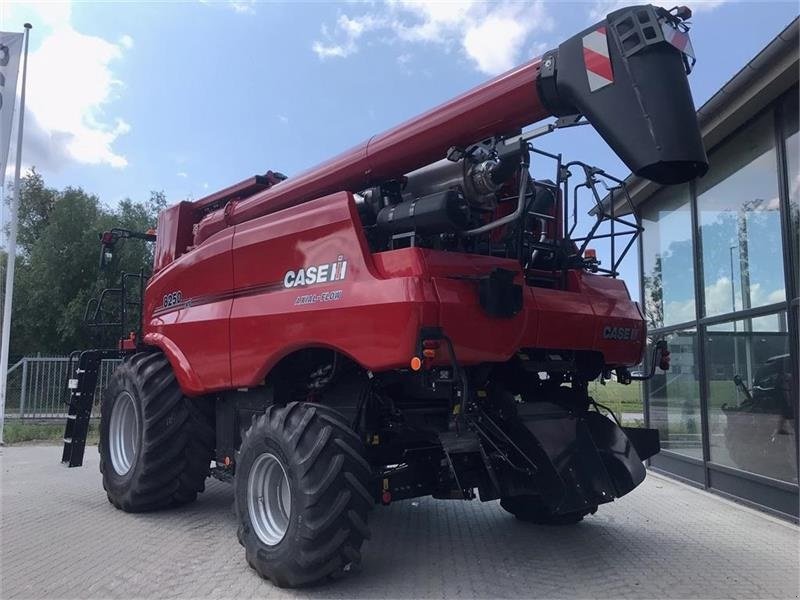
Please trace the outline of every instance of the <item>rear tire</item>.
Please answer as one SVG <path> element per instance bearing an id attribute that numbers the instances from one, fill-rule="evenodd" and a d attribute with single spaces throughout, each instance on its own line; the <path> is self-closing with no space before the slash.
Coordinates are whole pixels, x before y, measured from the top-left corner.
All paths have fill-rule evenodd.
<path id="1" fill-rule="evenodd" d="M 554 514 L 547 508 L 543 504 L 538 496 L 524 495 L 504 498 L 500 500 L 500 504 L 502 508 L 522 521 L 545 525 L 560 526 L 578 524 L 586 515 L 595 513 L 597 507 L 578 512 L 563 514 Z"/>
<path id="2" fill-rule="evenodd" d="M 140 512 L 160 509 L 190 503 L 203 490 L 215 444 L 213 405 L 204 399 L 191 399 L 184 396 L 178 385 L 171 367 L 164 354 L 155 353 L 138 353 L 126 358 L 111 377 L 102 401 L 99 445 L 100 469 L 109 501 L 116 507 L 127 512 Z"/>
<path id="3" fill-rule="evenodd" d="M 245 547 L 247 562 L 257 573 L 280 587 L 298 587 L 339 575 L 360 563 L 360 549 L 364 540 L 369 538 L 367 515 L 375 501 L 370 491 L 371 468 L 363 456 L 363 444 L 338 412 L 322 405 L 302 402 L 293 402 L 285 406 L 273 405 L 253 421 L 242 442 L 236 466 L 235 493 L 239 541 Z"/>

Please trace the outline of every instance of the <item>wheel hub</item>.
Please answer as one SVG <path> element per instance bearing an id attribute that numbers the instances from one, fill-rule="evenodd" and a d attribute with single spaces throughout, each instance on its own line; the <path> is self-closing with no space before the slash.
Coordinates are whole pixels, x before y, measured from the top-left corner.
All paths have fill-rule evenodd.
<path id="1" fill-rule="evenodd" d="M 139 422 L 136 404 L 131 394 L 124 390 L 117 398 L 112 411 L 109 429 L 109 448 L 112 465 L 118 475 L 124 475 L 128 473 L 136 461 L 139 447 Z"/>
<path id="2" fill-rule="evenodd" d="M 284 537 L 288 528 L 291 511 L 291 493 L 289 481 L 285 470 L 279 459 L 271 453 L 264 453 L 259 456 L 252 465 L 248 478 L 247 491 L 247 497 L 249 518 L 254 530 L 259 538 L 264 544 L 272 546 L 278 544 Z"/>

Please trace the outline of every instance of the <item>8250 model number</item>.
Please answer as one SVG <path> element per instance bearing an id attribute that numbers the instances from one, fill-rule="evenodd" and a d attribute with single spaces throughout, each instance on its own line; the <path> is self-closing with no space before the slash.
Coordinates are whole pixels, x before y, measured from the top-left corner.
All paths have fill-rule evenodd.
<path id="1" fill-rule="evenodd" d="M 182 295 L 181 291 L 175 291 L 164 295 L 163 300 L 163 307 L 168 308 L 176 305 L 182 303 Z"/>

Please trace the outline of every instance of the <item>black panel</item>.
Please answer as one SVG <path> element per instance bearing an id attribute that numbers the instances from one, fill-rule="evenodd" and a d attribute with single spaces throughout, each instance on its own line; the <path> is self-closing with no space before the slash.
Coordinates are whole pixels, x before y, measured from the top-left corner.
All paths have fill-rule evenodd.
<path id="1" fill-rule="evenodd" d="M 682 53 L 665 40 L 658 27 L 659 9 L 648 6 L 626 8 L 609 14 L 607 20 L 591 27 L 561 44 L 556 52 L 546 54 L 544 59 L 552 59 L 549 67 L 545 61 L 539 87 L 549 108 L 559 115 L 582 113 L 630 169 L 639 176 L 664 184 L 681 183 L 703 175 L 708 170 L 708 162 L 701 138 Z M 584 55 L 584 36 L 603 29 L 607 32 L 608 45 L 613 71 L 613 83 L 593 90 L 589 83 Z M 634 21 L 641 11 L 654 26 L 646 26 L 643 31 L 653 29 L 653 37 L 644 34 L 635 38 L 625 28 L 625 23 Z M 554 76 L 546 76 L 552 69 Z"/>
<path id="2" fill-rule="evenodd" d="M 704 485 L 704 469 L 702 465 L 680 458 L 673 454 L 668 454 L 662 451 L 660 454 L 653 456 L 650 460 L 650 465 L 658 470 L 680 478 L 700 485 Z"/>
<path id="3" fill-rule="evenodd" d="M 479 285 L 479 299 L 481 306 L 490 317 L 509 318 L 514 316 L 522 309 L 523 301 L 522 286 L 514 283 L 515 272 L 509 270 L 497 268 L 487 277 L 480 280 Z"/>
<path id="4" fill-rule="evenodd" d="M 634 427 L 622 427 L 623 431 L 633 445 L 640 459 L 645 460 L 659 453 L 660 449 L 660 437 L 658 429 L 653 429 Z"/>
<path id="5" fill-rule="evenodd" d="M 799 514 L 798 509 L 798 492 L 796 488 L 793 490 L 783 489 L 767 482 L 758 481 L 754 478 L 746 477 L 730 473 L 727 469 L 723 470 L 713 465 L 709 465 L 709 478 L 711 487 L 718 490 L 791 517 L 797 518 Z"/>

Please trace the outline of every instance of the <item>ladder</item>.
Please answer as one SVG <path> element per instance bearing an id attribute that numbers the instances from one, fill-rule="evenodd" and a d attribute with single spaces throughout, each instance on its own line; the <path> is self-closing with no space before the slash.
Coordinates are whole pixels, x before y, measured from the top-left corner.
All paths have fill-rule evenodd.
<path id="1" fill-rule="evenodd" d="M 70 356 L 67 385 L 70 395 L 68 402 L 69 408 L 63 442 L 62 464 L 68 467 L 82 466 L 84 453 L 101 361 L 107 358 L 120 358 L 121 352 L 116 349 L 93 349 L 73 352 Z M 77 366 L 72 370 L 77 358 Z"/>

